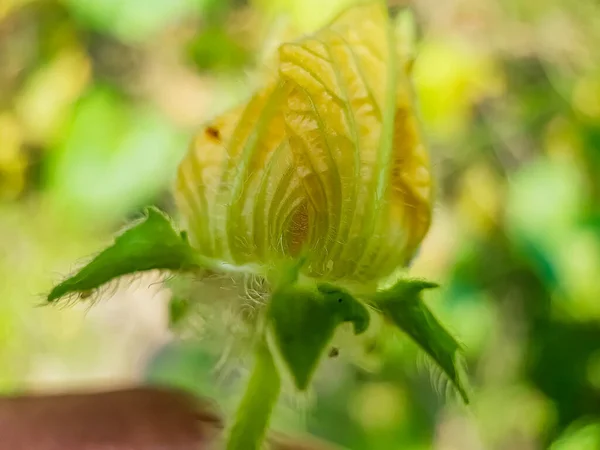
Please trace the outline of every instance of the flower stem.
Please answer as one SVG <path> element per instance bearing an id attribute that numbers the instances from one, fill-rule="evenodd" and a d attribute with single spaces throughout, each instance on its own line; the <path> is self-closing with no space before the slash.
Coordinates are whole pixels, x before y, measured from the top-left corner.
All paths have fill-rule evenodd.
<path id="1" fill-rule="evenodd" d="M 226 450 L 256 450 L 260 449 L 267 430 L 271 414 L 279 396 L 281 383 L 280 378 L 267 344 L 263 339 L 258 344 L 252 373 L 241 402 L 237 410 L 235 422 L 229 433 Z"/>

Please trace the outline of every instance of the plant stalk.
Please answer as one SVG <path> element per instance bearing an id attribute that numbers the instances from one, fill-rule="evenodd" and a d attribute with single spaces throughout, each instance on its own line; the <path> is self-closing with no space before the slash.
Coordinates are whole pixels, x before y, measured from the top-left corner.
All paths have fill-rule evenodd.
<path id="1" fill-rule="evenodd" d="M 272 412 L 280 394 L 281 380 L 270 351 L 264 339 L 262 339 L 257 346 L 254 367 L 243 397 L 237 409 L 235 422 L 230 430 L 226 447 L 227 450 L 259 450 L 264 440 Z"/>

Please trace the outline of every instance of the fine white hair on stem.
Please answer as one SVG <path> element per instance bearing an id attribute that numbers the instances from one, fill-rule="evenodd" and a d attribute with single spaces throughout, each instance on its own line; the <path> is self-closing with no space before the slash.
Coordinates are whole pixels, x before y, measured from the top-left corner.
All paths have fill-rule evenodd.
<path id="1" fill-rule="evenodd" d="M 267 283 L 264 277 L 250 273 L 243 276 L 244 298 L 253 305 L 259 306 L 264 305 L 267 301 L 269 293 Z"/>
<path id="2" fill-rule="evenodd" d="M 314 402 L 314 393 L 309 390 L 303 392 L 295 391 L 289 398 L 289 405 L 294 411 L 297 415 L 299 419 L 302 428 L 306 428 L 309 416 L 310 409 Z"/>

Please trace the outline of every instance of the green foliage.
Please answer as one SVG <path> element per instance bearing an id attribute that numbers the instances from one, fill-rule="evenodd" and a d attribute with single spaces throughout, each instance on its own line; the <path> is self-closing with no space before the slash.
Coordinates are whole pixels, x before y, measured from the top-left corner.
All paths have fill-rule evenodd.
<path id="1" fill-rule="evenodd" d="M 126 41 L 136 42 L 149 38 L 154 34 L 170 24 L 192 13 L 205 12 L 210 10 L 216 2 L 212 0 L 130 0 L 125 2 L 117 0 L 67 0 L 65 3 L 75 17 L 89 27 L 107 32 Z"/>
<path id="2" fill-rule="evenodd" d="M 437 284 L 419 280 L 402 280 L 388 290 L 378 293 L 374 299 L 376 304 L 387 319 L 407 334 L 434 360 L 450 379 L 466 403 L 468 403 L 468 396 L 461 375 L 461 369 L 458 359 L 461 348 L 459 344 L 455 339 L 440 323 L 422 301 L 421 294 L 423 290 L 436 288 Z"/>
<path id="3" fill-rule="evenodd" d="M 213 27 L 205 30 L 201 33 L 189 44 L 188 51 L 190 59 L 200 70 L 229 71 L 239 70 L 250 61 L 250 56 L 244 47 L 222 28 L 218 27 Z"/>
<path id="4" fill-rule="evenodd" d="M 115 89 L 97 85 L 83 96 L 75 107 L 67 135 L 49 159 L 45 176 L 52 198 L 70 214 L 86 221 L 92 221 L 101 225 L 112 224 L 134 208 L 146 203 L 168 186 L 186 143 L 185 138 L 173 125 L 165 121 L 164 115 L 151 108 L 142 108 L 126 103 Z"/>
<path id="5" fill-rule="evenodd" d="M 369 325 L 369 314 L 367 308 L 346 292 L 331 285 L 309 286 L 298 284 L 291 284 L 278 288 L 271 297 L 268 315 L 276 344 L 286 365 L 290 370 L 296 386 L 300 390 L 306 390 L 320 358 L 338 326 L 345 322 L 352 322 L 356 334 L 364 332 Z"/>
<path id="6" fill-rule="evenodd" d="M 176 271 L 184 271 L 196 269 L 200 267 L 197 256 L 184 235 L 176 232 L 168 218 L 156 209 L 149 207 L 145 220 L 132 227 L 116 238 L 114 244 L 103 251 L 74 275 L 54 287 L 48 296 L 48 301 L 52 302 L 70 293 L 85 293 L 95 289 L 116 278 L 129 274 L 156 269 Z"/>

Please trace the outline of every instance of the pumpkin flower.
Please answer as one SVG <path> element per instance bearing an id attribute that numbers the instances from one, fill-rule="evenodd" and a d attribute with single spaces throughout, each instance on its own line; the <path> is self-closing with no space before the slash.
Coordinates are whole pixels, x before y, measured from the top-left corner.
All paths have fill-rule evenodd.
<path id="1" fill-rule="evenodd" d="M 296 42 L 279 46 L 276 76 L 246 103 L 213 120 L 200 131 L 180 166 L 175 194 L 193 245 L 204 256 L 227 265 L 264 274 L 285 259 L 306 258 L 302 271 L 311 278 L 346 285 L 352 285 L 376 282 L 408 263 L 427 231 L 431 218 L 432 191 L 429 161 L 419 128 L 409 78 L 407 56 L 398 43 L 384 4 L 377 2 L 351 8 L 323 29 Z"/>
<path id="2" fill-rule="evenodd" d="M 175 196 L 187 230 L 179 233 L 165 215 L 151 208 L 145 220 L 129 229 L 76 274 L 56 286 L 47 297 L 50 302 L 70 294 L 84 298 L 101 285 L 121 276 L 154 269 L 198 273 L 205 269 L 254 275 L 268 283 L 266 298 L 257 313 L 254 367 L 227 439 L 227 450 L 251 450 L 260 448 L 285 374 L 290 375 L 295 388 L 305 392 L 338 327 L 349 322 L 357 335 L 368 330 L 372 314 L 380 314 L 421 346 L 467 400 L 460 372 L 459 345 L 421 301 L 421 292 L 437 285 L 422 280 L 392 279 L 407 265 L 428 230 L 431 220 L 432 184 L 428 157 L 420 132 L 409 78 L 412 61 L 404 30 L 391 25 L 384 2 L 375 2 L 350 8 L 324 28 L 297 41 L 282 44 L 277 51 L 275 74 L 244 104 L 214 119 L 200 131 L 179 168 Z"/>

